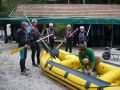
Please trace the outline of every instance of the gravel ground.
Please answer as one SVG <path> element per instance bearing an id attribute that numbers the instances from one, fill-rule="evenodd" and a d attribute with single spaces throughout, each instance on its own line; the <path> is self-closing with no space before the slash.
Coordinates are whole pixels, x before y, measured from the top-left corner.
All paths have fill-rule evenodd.
<path id="1" fill-rule="evenodd" d="M 17 48 L 17 44 L 14 42 L 5 44 L 1 42 L 0 43 L 0 90 L 54 90 L 52 89 L 59 90 L 69 90 L 69 89 L 56 81 L 55 81 L 52 79 L 51 79 L 44 74 L 41 68 L 32 67 L 30 56 L 31 52 L 32 51 L 28 50 L 28 55 L 26 63 L 26 65 L 30 70 L 30 75 L 28 76 L 24 76 L 20 75 L 19 58 L 19 53 L 15 55 L 11 55 L 10 56 L 9 51 L 15 48 Z M 94 48 L 95 52 L 95 54 L 101 56 L 104 51 L 103 48 Z M 77 48 L 74 48 L 73 51 L 74 55 L 75 54 L 78 52 Z M 115 62 L 119 64 L 120 64 L 120 62 Z M 62 49 L 64 49 L 63 47 Z M 112 60 L 111 62 L 113 62 Z"/>

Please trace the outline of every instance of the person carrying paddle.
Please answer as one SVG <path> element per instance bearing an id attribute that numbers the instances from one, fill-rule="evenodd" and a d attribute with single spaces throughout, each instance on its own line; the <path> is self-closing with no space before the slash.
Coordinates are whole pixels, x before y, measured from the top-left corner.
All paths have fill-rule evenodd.
<path id="1" fill-rule="evenodd" d="M 56 38 L 55 34 L 56 35 L 55 29 L 54 31 L 53 27 L 53 23 L 49 23 L 49 28 L 46 29 L 43 34 L 45 36 L 52 34 L 54 35 L 51 35 L 51 36 L 47 38 L 47 41 L 50 47 L 50 49 L 54 49 L 54 41 Z"/>
<path id="2" fill-rule="evenodd" d="M 28 69 L 27 69 L 25 65 L 26 61 L 27 54 L 28 40 L 29 42 L 27 31 L 26 33 L 27 26 L 28 28 L 28 23 L 26 22 L 22 22 L 21 24 L 21 28 L 17 30 L 17 37 L 19 45 L 18 47 L 24 47 L 20 52 L 20 65 L 21 71 L 21 75 L 28 75 L 28 73 L 26 71 L 30 70 Z"/>
<path id="3" fill-rule="evenodd" d="M 79 51 L 78 56 L 81 64 L 82 70 L 85 74 L 90 74 L 92 76 L 96 76 L 97 75 L 96 70 L 97 65 L 99 64 L 101 59 L 99 58 L 101 57 L 95 57 L 95 55 L 92 49 L 91 48 L 87 48 L 85 44 L 80 44 L 79 47 Z"/>
<path id="4" fill-rule="evenodd" d="M 32 28 L 30 25 L 27 29 L 28 35 L 29 35 L 30 43 L 32 43 L 34 44 L 30 44 L 31 49 L 32 53 L 31 55 L 32 63 L 33 66 L 38 67 L 38 66 L 40 63 L 39 59 L 40 55 L 40 44 L 39 46 L 37 42 L 35 43 L 32 42 L 34 42 L 38 40 L 40 35 L 40 33 L 37 27 L 37 21 L 38 20 L 34 19 L 32 21 Z M 37 60 L 37 65 L 35 62 L 35 54 L 36 54 Z M 37 52 L 38 53 L 36 53 L 36 52 Z"/>
<path id="5" fill-rule="evenodd" d="M 69 52 L 72 53 L 72 49 L 73 41 L 73 34 L 71 37 L 71 35 L 73 32 L 72 28 L 70 24 L 67 25 L 67 30 L 65 36 L 66 40 L 66 44 L 65 51 L 68 51 L 69 48 Z"/>

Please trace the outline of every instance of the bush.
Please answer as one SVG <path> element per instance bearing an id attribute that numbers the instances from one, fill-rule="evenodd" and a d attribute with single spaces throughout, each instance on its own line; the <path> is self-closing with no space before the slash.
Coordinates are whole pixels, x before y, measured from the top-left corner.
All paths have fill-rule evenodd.
<path id="1" fill-rule="evenodd" d="M 55 24 L 54 28 L 56 32 L 57 38 L 63 38 L 65 34 L 66 30 L 66 25 L 64 24 Z"/>

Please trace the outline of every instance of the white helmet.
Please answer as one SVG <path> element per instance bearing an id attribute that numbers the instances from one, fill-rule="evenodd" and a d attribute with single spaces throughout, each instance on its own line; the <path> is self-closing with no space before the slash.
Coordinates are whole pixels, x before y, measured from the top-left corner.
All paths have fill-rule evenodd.
<path id="1" fill-rule="evenodd" d="M 49 26 L 53 26 L 53 23 L 49 23 Z"/>
<path id="2" fill-rule="evenodd" d="M 38 22 L 35 18 L 34 20 L 33 18 L 32 23 L 37 23 Z"/>
<path id="3" fill-rule="evenodd" d="M 85 27 L 84 26 L 80 26 L 80 29 L 84 29 Z"/>
<path id="4" fill-rule="evenodd" d="M 26 22 L 22 22 L 21 25 L 27 25 L 28 27 L 28 23 Z"/>
<path id="5" fill-rule="evenodd" d="M 67 28 L 72 26 L 70 25 L 72 24 L 69 24 L 68 23 Z"/>

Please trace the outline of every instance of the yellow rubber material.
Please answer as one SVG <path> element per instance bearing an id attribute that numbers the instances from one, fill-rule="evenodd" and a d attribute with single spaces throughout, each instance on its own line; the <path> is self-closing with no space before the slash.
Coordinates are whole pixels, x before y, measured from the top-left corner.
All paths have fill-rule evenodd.
<path id="1" fill-rule="evenodd" d="M 78 90 L 78 89 L 82 90 L 86 90 L 86 84 L 89 82 L 87 81 L 83 78 L 81 78 L 77 76 L 76 75 L 69 72 L 69 73 L 66 78 L 65 76 L 66 72 L 67 71 L 60 69 L 62 68 L 59 68 L 55 66 L 52 66 L 49 62 L 47 66 L 46 64 L 48 61 L 52 61 L 60 65 L 62 65 L 71 69 L 71 68 L 75 70 L 80 72 L 82 71 L 81 69 L 81 65 L 79 60 L 77 56 L 74 55 L 69 53 L 62 50 L 59 50 L 59 54 L 58 58 L 55 59 L 50 56 L 46 51 L 42 51 L 40 61 L 40 65 L 47 75 L 52 78 L 60 82 L 73 90 Z M 104 82 L 110 83 L 110 85 L 106 87 L 103 87 L 103 90 L 120 90 L 120 67 L 115 66 L 101 62 L 97 67 L 97 72 L 98 76 L 93 78 L 97 78 L 99 80 L 106 81 Z M 88 90 L 98 90 L 99 86 L 95 83 L 92 83 L 92 81 L 87 89 Z"/>

